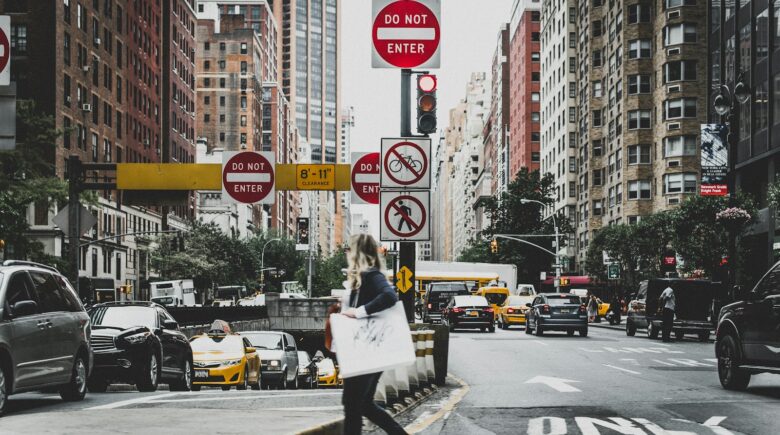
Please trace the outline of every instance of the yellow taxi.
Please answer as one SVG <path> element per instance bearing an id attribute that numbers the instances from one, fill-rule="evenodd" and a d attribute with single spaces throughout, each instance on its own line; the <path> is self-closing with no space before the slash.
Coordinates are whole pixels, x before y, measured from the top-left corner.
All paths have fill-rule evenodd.
<path id="1" fill-rule="evenodd" d="M 526 312 L 529 308 L 525 304 L 532 301 L 533 297 L 524 296 L 510 295 L 506 300 L 499 308 L 498 313 L 497 323 L 500 328 L 505 330 L 514 325 L 526 325 Z"/>
<path id="2" fill-rule="evenodd" d="M 343 380 L 339 377 L 337 368 L 331 358 L 323 358 L 316 362 L 318 370 L 318 385 L 321 387 L 336 387 L 343 384 Z"/>
<path id="3" fill-rule="evenodd" d="M 246 390 L 249 386 L 254 390 L 260 390 L 260 358 L 256 350 L 247 339 L 239 335 L 219 330 L 212 330 L 207 333 L 191 337 L 190 343 L 193 353 L 193 363 L 194 369 L 192 390 L 197 391 L 203 386 L 219 386 L 227 392 L 233 385 L 239 390 Z"/>
<path id="4" fill-rule="evenodd" d="M 475 295 L 485 297 L 494 310 L 494 318 L 498 320 L 498 313 L 500 308 L 508 298 L 510 294 L 509 289 L 505 287 L 491 286 L 479 288 Z"/>

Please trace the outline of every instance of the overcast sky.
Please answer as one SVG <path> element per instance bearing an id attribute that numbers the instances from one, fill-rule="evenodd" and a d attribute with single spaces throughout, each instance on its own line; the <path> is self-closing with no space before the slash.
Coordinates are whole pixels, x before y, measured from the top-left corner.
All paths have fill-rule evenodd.
<path id="1" fill-rule="evenodd" d="M 356 124 L 352 132 L 351 151 L 379 151 L 381 137 L 397 136 L 399 132 L 400 110 L 400 69 L 371 69 L 371 0 L 342 0 L 341 35 L 341 91 L 343 107 L 354 107 Z M 512 0 L 442 0 L 441 45 L 441 69 L 431 71 L 438 76 L 438 126 L 440 130 L 447 126 L 448 113 L 465 95 L 465 88 L 472 72 L 489 72 L 501 24 L 510 21 Z M 379 216 L 378 206 L 353 205 L 352 210 L 370 218 L 374 235 L 379 236 Z"/>

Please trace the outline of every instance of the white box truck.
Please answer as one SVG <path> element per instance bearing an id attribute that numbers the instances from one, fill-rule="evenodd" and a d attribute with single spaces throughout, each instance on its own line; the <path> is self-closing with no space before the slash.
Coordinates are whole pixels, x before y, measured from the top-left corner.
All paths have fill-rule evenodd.
<path id="1" fill-rule="evenodd" d="M 150 284 L 151 296 L 151 301 L 164 306 L 198 306 L 196 298 L 197 292 L 194 287 L 193 280 L 189 279 L 179 280 L 154 282 Z"/>

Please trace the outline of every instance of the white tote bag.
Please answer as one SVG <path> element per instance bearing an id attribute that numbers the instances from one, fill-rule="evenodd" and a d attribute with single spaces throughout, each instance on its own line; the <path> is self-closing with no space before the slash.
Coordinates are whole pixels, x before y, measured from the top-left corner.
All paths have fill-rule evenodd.
<path id="1" fill-rule="evenodd" d="M 339 366 L 339 371 L 342 378 L 347 378 L 367 374 L 381 372 L 395 367 L 406 366 L 416 361 L 415 351 L 402 302 L 398 302 L 395 306 L 365 318 L 361 319 L 353 319 L 340 314 L 331 314 L 330 319 L 333 341 Z"/>

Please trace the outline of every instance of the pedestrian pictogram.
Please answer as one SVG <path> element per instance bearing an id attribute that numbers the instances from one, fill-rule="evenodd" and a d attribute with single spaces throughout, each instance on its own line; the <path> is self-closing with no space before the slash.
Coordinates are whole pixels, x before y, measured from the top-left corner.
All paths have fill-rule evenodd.
<path id="1" fill-rule="evenodd" d="M 9 41 L 10 29 L 10 16 L 0 16 L 0 86 L 6 86 L 10 85 L 10 45 Z"/>
<path id="2" fill-rule="evenodd" d="M 411 271 L 408 267 L 404 266 L 399 269 L 396 275 L 396 286 L 401 293 L 405 293 L 412 288 L 413 284 L 411 279 L 413 275 Z"/>
<path id="3" fill-rule="evenodd" d="M 430 161 L 431 143 L 430 139 L 403 138 L 383 138 L 382 143 L 382 154 L 381 185 L 382 189 L 430 189 Z"/>
<path id="4" fill-rule="evenodd" d="M 353 152 L 352 155 L 352 173 L 351 177 L 352 183 L 352 204 L 379 204 L 380 176 L 380 153 L 376 152 L 368 153 Z"/>
<path id="5" fill-rule="evenodd" d="M 373 20 L 372 37 L 373 43 L 372 68 L 413 68 L 417 67 L 438 68 L 440 64 L 440 0 L 373 0 Z"/>
<path id="6" fill-rule="evenodd" d="M 428 241 L 430 236 L 428 213 L 430 202 L 430 193 L 426 191 L 418 191 L 400 192 L 382 191 L 380 196 L 381 202 L 380 208 L 382 217 L 380 236 L 382 241 Z"/>
<path id="7" fill-rule="evenodd" d="M 270 152 L 246 152 L 223 152 L 223 164 L 222 179 L 223 201 L 251 204 L 259 203 L 268 204 L 273 204 L 275 199 L 274 190 L 274 155 Z"/>

